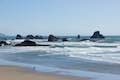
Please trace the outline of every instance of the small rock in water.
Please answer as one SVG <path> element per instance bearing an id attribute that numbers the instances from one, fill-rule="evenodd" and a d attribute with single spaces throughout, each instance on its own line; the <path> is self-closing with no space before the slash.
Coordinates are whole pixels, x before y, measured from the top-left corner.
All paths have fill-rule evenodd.
<path id="1" fill-rule="evenodd" d="M 17 34 L 16 39 L 23 39 L 23 37 L 19 34 Z"/>
<path id="2" fill-rule="evenodd" d="M 34 36 L 32 35 L 28 35 L 27 34 L 26 39 L 34 39 Z"/>
<path id="3" fill-rule="evenodd" d="M 77 38 L 80 39 L 80 35 L 78 34 Z"/>
<path id="4" fill-rule="evenodd" d="M 8 45 L 9 44 L 5 41 L 0 41 L 0 46 L 4 45 Z"/>

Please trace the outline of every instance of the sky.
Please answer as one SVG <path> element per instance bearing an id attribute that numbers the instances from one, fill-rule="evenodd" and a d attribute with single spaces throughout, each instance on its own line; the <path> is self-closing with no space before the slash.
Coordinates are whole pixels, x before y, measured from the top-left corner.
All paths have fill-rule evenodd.
<path id="1" fill-rule="evenodd" d="M 120 35 L 120 0 L 0 0 L 0 33 L 2 33 L 10 35 L 20 34 L 22 35 L 33 34 L 46 35 L 50 34 L 59 35 L 78 35 L 76 34 L 85 35 L 91 35 L 94 31 L 98 30 L 101 31 L 102 34 L 107 35 Z"/>

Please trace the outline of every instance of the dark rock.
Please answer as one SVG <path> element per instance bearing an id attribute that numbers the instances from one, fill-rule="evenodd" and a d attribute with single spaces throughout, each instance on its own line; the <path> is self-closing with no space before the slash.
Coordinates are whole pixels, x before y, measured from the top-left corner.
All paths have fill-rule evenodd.
<path id="1" fill-rule="evenodd" d="M 23 39 L 23 37 L 21 35 L 17 34 L 16 39 Z"/>
<path id="2" fill-rule="evenodd" d="M 34 36 L 32 35 L 28 35 L 27 34 L 26 39 L 34 39 Z"/>
<path id="3" fill-rule="evenodd" d="M 38 39 L 43 39 L 43 37 L 38 35 L 37 35 L 33 38 Z"/>
<path id="4" fill-rule="evenodd" d="M 100 31 L 98 31 L 94 32 L 94 34 L 89 38 L 92 39 L 104 39 L 105 38 L 101 33 L 100 35 Z"/>
<path id="5" fill-rule="evenodd" d="M 54 42 L 52 41 L 58 41 L 58 38 L 53 35 L 49 35 L 48 37 L 48 41 Z"/>
<path id="6" fill-rule="evenodd" d="M 5 41 L 0 41 L 0 46 L 4 45 L 8 45 L 9 44 Z"/>
<path id="7" fill-rule="evenodd" d="M 43 44 L 37 44 L 33 41 L 27 40 L 24 41 L 19 44 L 14 45 L 17 46 L 49 46 L 51 45 Z"/>
<path id="8" fill-rule="evenodd" d="M 38 45 L 34 42 L 29 40 L 26 40 L 22 42 L 19 44 L 14 45 L 16 46 L 36 46 Z"/>
<path id="9" fill-rule="evenodd" d="M 80 39 L 80 35 L 78 34 L 77 38 Z"/>
<path id="10" fill-rule="evenodd" d="M 68 41 L 67 38 L 62 38 L 62 41 Z"/>

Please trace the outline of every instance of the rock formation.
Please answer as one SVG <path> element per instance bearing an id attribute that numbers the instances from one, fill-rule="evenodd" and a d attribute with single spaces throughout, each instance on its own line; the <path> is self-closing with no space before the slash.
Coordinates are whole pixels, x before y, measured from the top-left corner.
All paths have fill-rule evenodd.
<path id="1" fill-rule="evenodd" d="M 23 37 L 19 34 L 17 34 L 16 39 L 23 39 Z"/>
<path id="2" fill-rule="evenodd" d="M 5 41 L 0 41 L 0 46 L 4 45 L 8 45 L 9 44 Z"/>
<path id="3" fill-rule="evenodd" d="M 37 35 L 33 38 L 38 39 L 43 39 L 43 37 L 38 35 Z"/>
<path id="4" fill-rule="evenodd" d="M 29 40 L 26 40 L 22 42 L 19 44 L 14 45 L 16 46 L 36 46 L 38 45 L 34 42 Z"/>
<path id="5" fill-rule="evenodd" d="M 19 44 L 14 45 L 17 46 L 49 46 L 51 45 L 43 44 L 36 44 L 36 42 L 28 40 L 26 40 L 22 42 Z"/>
<path id="6" fill-rule="evenodd" d="M 78 33 L 77 39 L 80 39 L 80 35 Z"/>
<path id="7" fill-rule="evenodd" d="M 94 32 L 94 34 L 89 38 L 92 39 L 104 39 L 105 38 L 101 33 L 100 35 L 100 31 L 98 31 Z"/>
<path id="8" fill-rule="evenodd" d="M 28 35 L 27 34 L 26 39 L 34 39 L 34 36 L 32 35 Z"/>
<path id="9" fill-rule="evenodd" d="M 68 41 L 67 38 L 62 38 L 62 41 Z"/>
<path id="10" fill-rule="evenodd" d="M 53 35 L 49 35 L 48 37 L 48 41 L 49 41 L 53 42 L 58 40 L 58 38 Z"/>

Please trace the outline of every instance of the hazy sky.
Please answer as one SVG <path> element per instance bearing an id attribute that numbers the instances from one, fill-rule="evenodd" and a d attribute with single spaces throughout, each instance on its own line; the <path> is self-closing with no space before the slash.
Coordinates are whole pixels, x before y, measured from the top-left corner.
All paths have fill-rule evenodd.
<path id="1" fill-rule="evenodd" d="M 51 34 L 62 35 L 75 35 L 79 34 L 84 35 L 90 35 L 96 30 L 100 30 L 103 34 L 108 35 L 120 35 L 120 0 L 0 0 L 0 33 L 10 34 L 12 35 L 17 34 L 17 33 L 26 35 L 27 34 L 36 34 L 47 35 L 51 33 Z"/>

